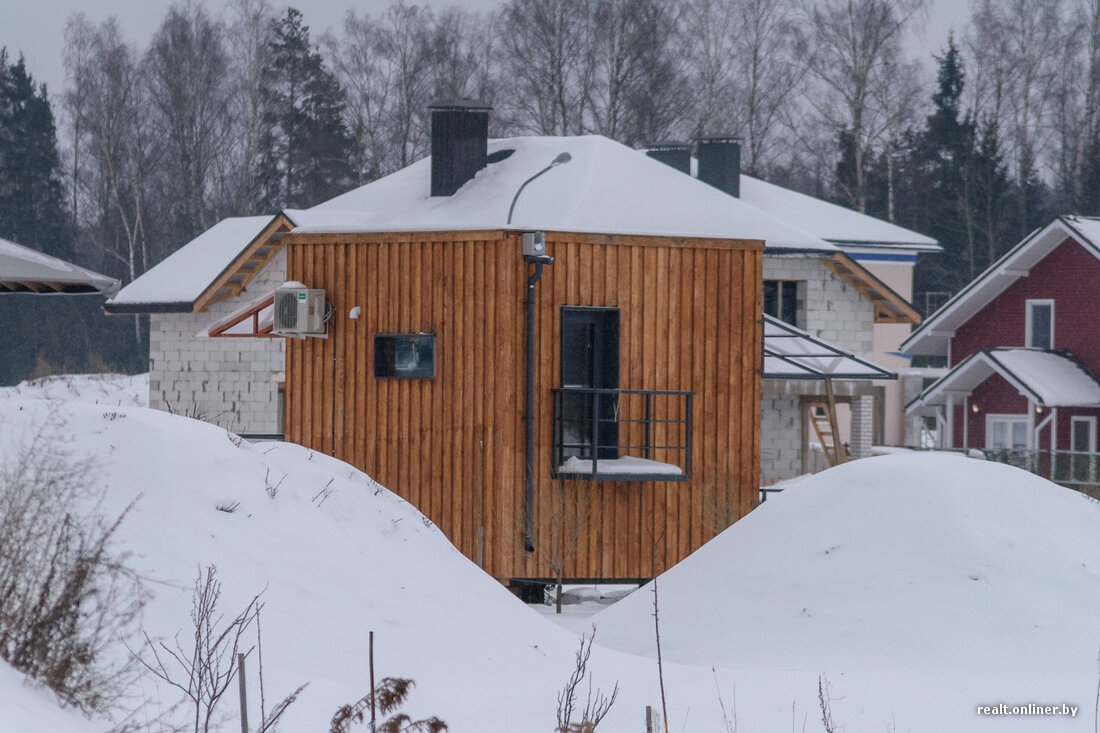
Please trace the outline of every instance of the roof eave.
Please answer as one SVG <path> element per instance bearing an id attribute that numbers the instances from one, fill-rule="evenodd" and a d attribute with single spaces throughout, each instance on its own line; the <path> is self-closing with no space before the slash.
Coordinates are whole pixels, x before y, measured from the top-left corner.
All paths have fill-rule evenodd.
<path id="1" fill-rule="evenodd" d="M 921 342 L 926 338 L 926 333 L 935 330 L 953 332 L 969 319 L 969 315 L 957 322 L 950 319 L 979 291 L 989 285 L 990 294 L 977 310 L 989 303 L 1023 275 L 1021 271 L 1010 268 L 1011 262 L 1047 233 L 1056 228 L 1062 228 L 1065 233 L 1100 258 L 1100 249 L 1066 218 L 1059 216 L 1049 224 L 1032 232 L 975 278 L 926 319 L 901 345 L 901 349 L 910 353 L 945 353 L 941 351 L 922 350 Z M 996 282 L 995 278 L 1000 278 L 1001 282 Z"/>
<path id="2" fill-rule="evenodd" d="M 129 302 L 115 303 L 108 301 L 104 306 L 104 311 L 109 315 L 122 315 L 164 313 L 189 313 L 194 311 L 194 302 L 190 301 L 184 302 L 134 303 Z"/>

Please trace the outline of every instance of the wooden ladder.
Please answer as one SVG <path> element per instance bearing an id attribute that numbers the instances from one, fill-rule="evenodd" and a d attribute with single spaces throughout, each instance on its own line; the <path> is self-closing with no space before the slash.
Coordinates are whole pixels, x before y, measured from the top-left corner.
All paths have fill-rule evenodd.
<path id="1" fill-rule="evenodd" d="M 830 379 L 824 379 L 826 399 L 807 402 L 806 404 L 810 419 L 829 466 L 833 467 L 846 461 L 844 446 L 839 443 L 839 432 L 837 422 L 834 396 Z"/>

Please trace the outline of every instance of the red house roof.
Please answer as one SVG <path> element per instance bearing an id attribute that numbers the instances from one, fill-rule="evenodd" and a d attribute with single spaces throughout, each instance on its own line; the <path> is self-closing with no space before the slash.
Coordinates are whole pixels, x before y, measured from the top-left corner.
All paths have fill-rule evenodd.
<path id="1" fill-rule="evenodd" d="M 927 319 L 901 345 L 901 350 L 910 354 L 927 355 L 942 355 L 947 353 L 949 343 L 957 330 L 1015 282 L 1026 276 L 1032 268 L 1068 238 L 1074 240 L 1100 260 L 1100 218 L 1061 216 L 1046 226 L 1032 233 L 988 268 L 972 282 Z"/>

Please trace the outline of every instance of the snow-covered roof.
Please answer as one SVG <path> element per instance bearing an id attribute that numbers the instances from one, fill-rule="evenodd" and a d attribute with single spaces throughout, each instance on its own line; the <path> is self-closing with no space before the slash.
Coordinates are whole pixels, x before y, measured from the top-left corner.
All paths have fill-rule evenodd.
<path id="1" fill-rule="evenodd" d="M 177 310 L 190 311 L 194 303 L 273 221 L 272 216 L 228 217 L 212 227 L 176 251 L 125 287 L 106 303 L 108 311 L 125 312 L 134 308 L 143 308 L 147 310 Z"/>
<path id="2" fill-rule="evenodd" d="M 918 251 L 941 252 L 937 240 L 863 213 L 742 174 L 740 178 L 740 199 L 802 230 L 840 246 L 881 247 Z"/>
<path id="3" fill-rule="evenodd" d="M 895 379 L 897 375 L 886 369 L 861 359 L 778 319 L 764 315 L 764 360 L 762 377 L 767 378 L 792 379 Z"/>
<path id="4" fill-rule="evenodd" d="M 116 280 L 5 239 L 0 238 L 0 292 L 77 293 L 108 292 L 118 284 Z"/>
<path id="5" fill-rule="evenodd" d="M 922 323 L 901 345 L 901 350 L 911 354 L 943 355 L 947 353 L 948 345 L 956 330 L 1019 279 L 1028 275 L 1029 270 L 1068 238 L 1072 238 L 1100 260 L 1100 219 L 1075 216 L 1061 216 L 1046 226 L 1032 233 L 999 259 Z"/>
<path id="6" fill-rule="evenodd" d="M 1100 407 L 1100 383 L 1082 364 L 1069 354 L 1032 348 L 995 348 L 977 352 L 961 362 L 922 392 L 920 396 L 906 407 L 909 414 L 925 407 L 946 405 L 948 395 L 968 394 L 994 374 L 998 374 L 1011 384 L 1023 396 L 1039 405 L 1054 407 Z"/>
<path id="7" fill-rule="evenodd" d="M 431 159 L 426 159 L 305 211 L 288 212 L 301 231 L 441 231 L 507 228 L 510 204 L 521 186 L 563 152 L 570 153 L 570 162 L 557 166 L 526 186 L 516 203 L 510 228 L 579 232 L 764 240 L 769 248 L 833 252 L 836 247 L 754 206 L 677 171 L 633 149 L 599 135 L 572 137 L 522 137 L 489 141 L 489 156 L 512 150 L 506 158 L 490 163 L 451 197 L 430 197 Z"/>

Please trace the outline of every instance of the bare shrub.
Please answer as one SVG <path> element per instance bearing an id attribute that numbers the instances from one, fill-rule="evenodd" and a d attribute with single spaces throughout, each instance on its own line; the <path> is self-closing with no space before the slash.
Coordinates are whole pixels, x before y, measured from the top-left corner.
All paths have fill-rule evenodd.
<path id="1" fill-rule="evenodd" d="M 198 573 L 195 582 L 191 615 L 193 634 L 189 644 L 184 644 L 177 633 L 171 646 L 163 642 L 154 642 L 146 635 L 146 647 L 152 655 L 152 662 L 138 655 L 138 661 L 157 677 L 183 693 L 193 712 L 193 729 L 195 733 L 207 733 L 215 723 L 217 706 L 238 672 L 235 663 L 244 633 L 256 618 L 261 606 L 258 595 L 251 599 L 244 610 L 227 622 L 218 610 L 222 584 L 216 578 L 216 566 L 212 564 Z"/>
<path id="2" fill-rule="evenodd" d="M 0 456 L 0 655 L 19 670 L 49 686 L 67 702 L 86 712 L 111 712 L 123 704 L 133 666 L 126 660 L 111 663 L 105 650 L 133 634 L 144 597 L 138 580 L 122 566 L 122 558 L 111 553 L 109 543 L 130 507 L 111 521 L 95 512 L 104 492 L 93 483 L 99 471 L 94 459 L 77 455 L 64 440 L 65 423 L 55 411 Z"/>
<path id="3" fill-rule="evenodd" d="M 396 712 L 404 703 L 414 683 L 411 679 L 387 677 L 380 681 L 373 691 L 362 698 L 354 704 L 341 706 L 336 712 L 331 720 L 330 733 L 349 733 L 352 724 L 368 722 L 367 715 L 375 713 L 382 716 L 396 713 L 374 729 L 379 733 L 440 733 L 449 729 L 447 725 L 435 716 L 414 722 L 407 714 Z"/>
<path id="4" fill-rule="evenodd" d="M 832 718 L 831 701 L 829 690 L 829 681 L 823 676 L 819 676 L 818 685 L 818 692 L 819 706 L 822 716 L 823 730 L 827 733 L 836 733 L 837 729 Z"/>
<path id="5" fill-rule="evenodd" d="M 566 684 L 558 695 L 557 724 L 556 733 L 594 733 L 598 725 L 610 710 L 617 698 L 619 687 L 617 681 L 609 698 L 598 689 L 593 690 L 592 675 L 587 670 L 596 629 L 593 624 L 591 636 L 586 637 L 582 635 L 574 669 Z M 584 707 L 578 711 L 578 690 L 586 681 L 587 691 Z M 579 712 L 580 720 L 575 723 L 572 718 Z"/>
<path id="6" fill-rule="evenodd" d="M 181 642 L 179 632 L 174 636 L 172 647 L 163 642 L 155 642 L 145 635 L 146 647 L 153 659 L 146 659 L 135 653 L 134 657 L 157 678 L 182 692 L 192 712 L 191 730 L 195 733 L 207 733 L 218 726 L 218 705 L 241 670 L 243 659 L 256 649 L 259 655 L 259 681 L 261 697 L 261 721 L 256 733 L 272 733 L 285 712 L 298 698 L 308 684 L 302 684 L 268 712 L 264 700 L 262 641 L 260 633 L 261 594 L 254 595 L 244 609 L 227 622 L 218 609 L 221 593 L 221 583 L 217 578 L 217 566 L 211 563 L 204 572 L 200 570 L 195 580 L 191 610 L 192 638 L 189 644 Z M 241 652 L 245 633 L 254 622 L 256 626 L 257 644 Z"/>

